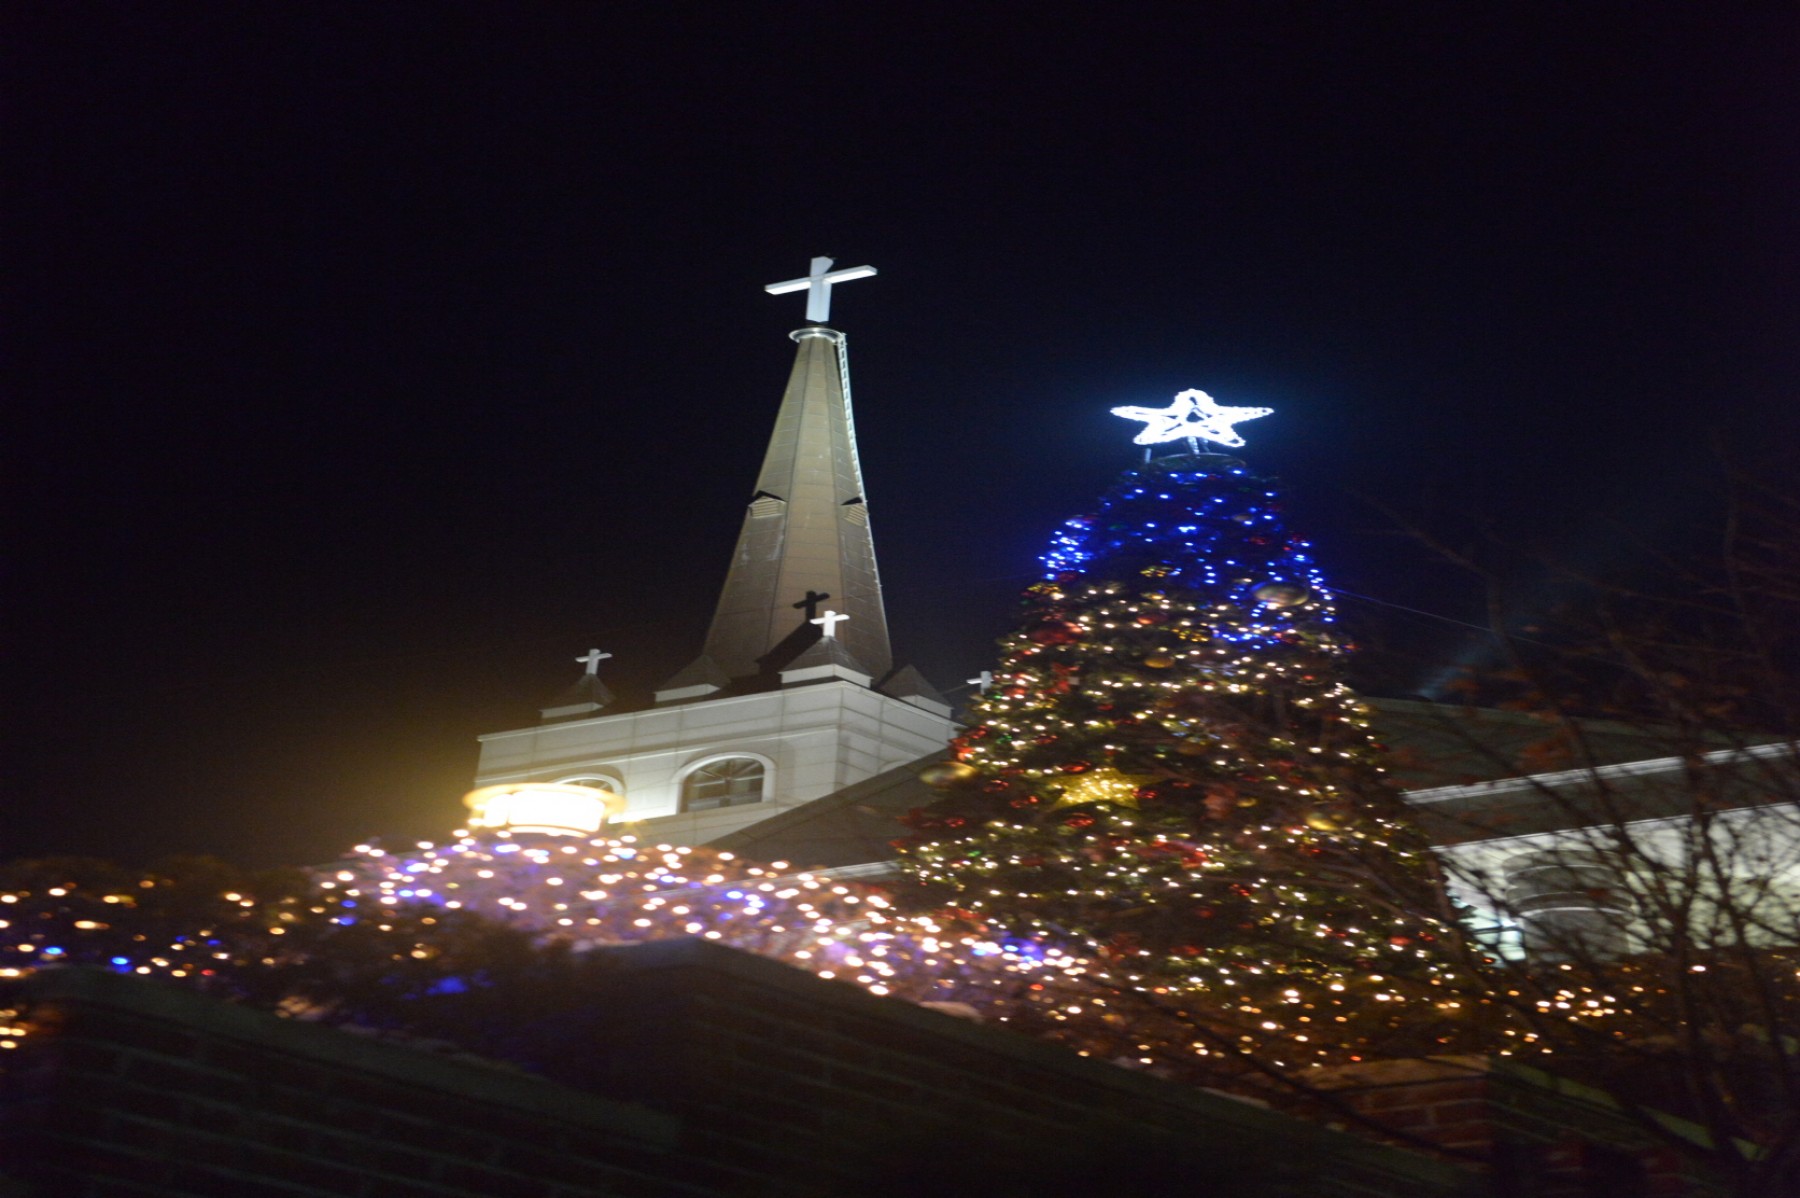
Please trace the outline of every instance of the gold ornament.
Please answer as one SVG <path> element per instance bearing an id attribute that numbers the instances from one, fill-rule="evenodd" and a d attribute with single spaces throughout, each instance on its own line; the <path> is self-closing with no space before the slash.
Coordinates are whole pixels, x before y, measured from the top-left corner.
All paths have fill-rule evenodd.
<path id="1" fill-rule="evenodd" d="M 1157 653 L 1146 657 L 1143 662 L 1146 667 L 1154 669 L 1166 669 L 1172 667 L 1175 663 L 1174 658 L 1166 654 Z"/>
<path id="2" fill-rule="evenodd" d="M 1064 785 L 1062 792 L 1053 805 L 1057 808 L 1090 804 L 1112 804 L 1135 809 L 1139 807 L 1137 789 L 1154 779 L 1147 776 L 1128 775 L 1112 769 L 1099 769 L 1079 776 Z"/>
<path id="3" fill-rule="evenodd" d="M 1310 598 L 1310 593 L 1306 588 L 1292 584 L 1269 582 L 1257 587 L 1252 593 L 1253 597 L 1265 607 L 1280 609 L 1298 605 Z"/>
<path id="4" fill-rule="evenodd" d="M 1315 831 L 1328 832 L 1334 832 L 1340 830 L 1341 825 L 1331 815 L 1321 812 L 1311 812 L 1304 817 L 1304 821 L 1307 826 Z"/>
<path id="5" fill-rule="evenodd" d="M 948 789 L 973 780 L 979 772 L 976 768 L 966 763 L 946 761 L 935 763 L 926 767 L 919 772 L 920 779 L 933 788 L 941 790 Z"/>

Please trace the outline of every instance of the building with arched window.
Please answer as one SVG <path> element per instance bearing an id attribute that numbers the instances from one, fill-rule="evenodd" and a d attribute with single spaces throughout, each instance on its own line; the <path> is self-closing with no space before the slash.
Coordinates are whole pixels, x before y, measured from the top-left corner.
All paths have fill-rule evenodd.
<path id="1" fill-rule="evenodd" d="M 809 279 L 811 323 L 791 334 L 798 347 L 760 474 L 743 513 L 739 537 L 701 653 L 667 678 L 646 710 L 617 711 L 596 670 L 606 655 L 593 650 L 578 684 L 545 707 L 541 725 L 482 736 L 478 787 L 533 781 L 604 785 L 625 797 L 624 820 L 645 836 L 677 843 L 706 843 L 941 753 L 953 730 L 949 705 L 916 671 L 893 660 L 852 420 L 845 337 L 823 323 L 829 309 L 819 299 L 834 284 L 873 270 L 830 271 L 830 260 L 816 259 Z"/>

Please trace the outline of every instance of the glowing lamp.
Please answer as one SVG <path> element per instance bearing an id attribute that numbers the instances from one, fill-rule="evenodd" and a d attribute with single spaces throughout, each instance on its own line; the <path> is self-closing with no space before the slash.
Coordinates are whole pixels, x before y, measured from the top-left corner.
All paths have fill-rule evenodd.
<path id="1" fill-rule="evenodd" d="M 464 802 L 471 812 L 470 827 L 559 835 L 593 835 L 604 827 L 609 816 L 619 814 L 625 807 L 625 797 L 612 791 L 565 783 L 511 783 L 480 788 L 465 795 Z"/>

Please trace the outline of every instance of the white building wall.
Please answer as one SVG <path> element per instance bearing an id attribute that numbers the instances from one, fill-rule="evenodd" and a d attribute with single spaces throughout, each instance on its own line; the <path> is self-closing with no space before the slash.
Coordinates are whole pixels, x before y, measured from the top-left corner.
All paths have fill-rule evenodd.
<path id="1" fill-rule="evenodd" d="M 662 842 L 698 845 L 943 748 L 955 727 L 946 716 L 850 682 L 835 680 L 804 686 L 482 735 L 476 786 L 523 781 L 559 781 L 582 776 L 612 777 L 621 783 L 627 806 L 622 819 L 633 833 Z M 767 773 L 764 802 L 691 813 L 680 811 L 680 782 L 687 772 L 709 760 L 738 754 L 763 760 Z"/>

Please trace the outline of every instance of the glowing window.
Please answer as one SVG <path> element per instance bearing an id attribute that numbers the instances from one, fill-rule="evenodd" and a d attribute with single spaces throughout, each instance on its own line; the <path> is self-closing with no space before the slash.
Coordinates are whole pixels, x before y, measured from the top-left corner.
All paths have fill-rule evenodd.
<path id="1" fill-rule="evenodd" d="M 713 761 L 699 767 L 687 775 L 682 785 L 682 810 L 699 811 L 761 802 L 764 797 L 765 769 L 760 761 L 745 756 Z"/>

